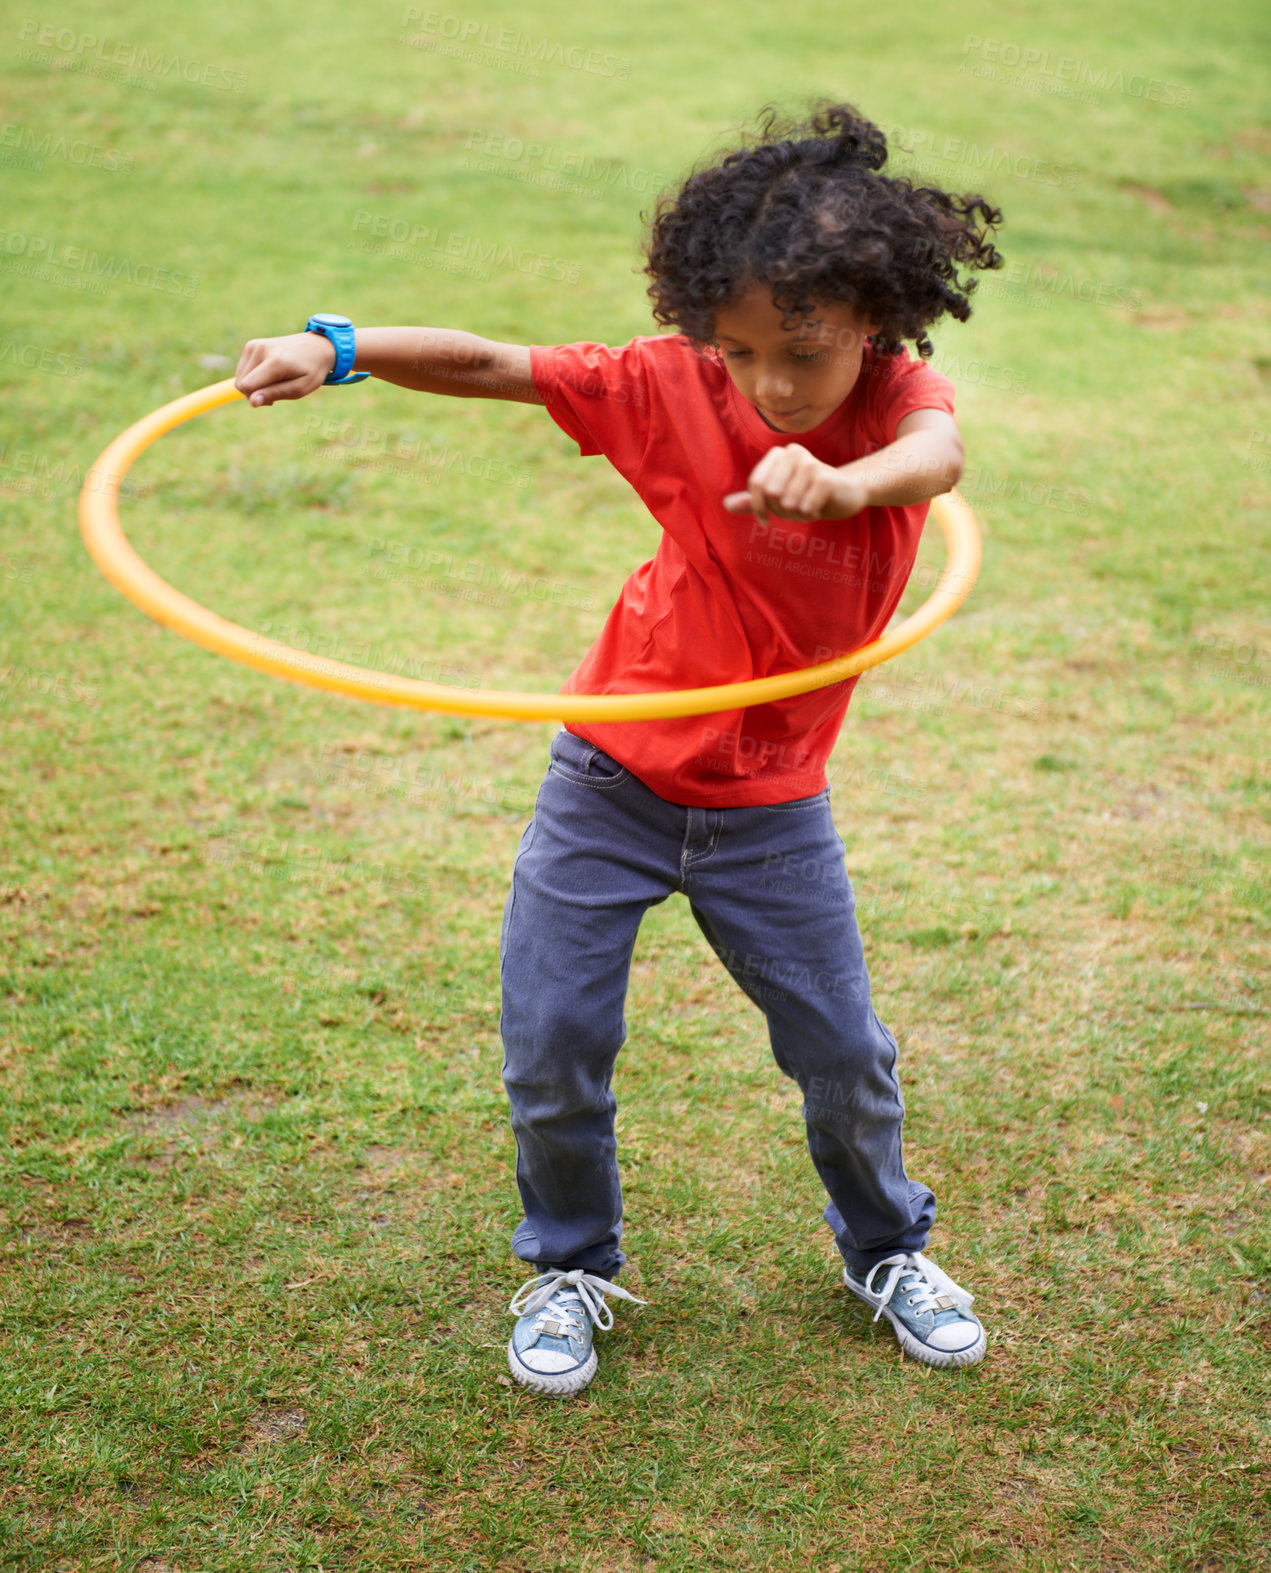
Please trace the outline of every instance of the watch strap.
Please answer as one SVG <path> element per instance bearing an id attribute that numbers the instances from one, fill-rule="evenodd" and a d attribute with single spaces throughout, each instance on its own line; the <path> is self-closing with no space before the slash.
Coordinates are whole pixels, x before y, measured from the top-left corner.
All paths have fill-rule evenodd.
<path id="1" fill-rule="evenodd" d="M 347 319 L 335 323 L 322 321 L 318 315 L 311 315 L 306 324 L 306 331 L 315 332 L 329 339 L 336 351 L 335 364 L 324 380 L 325 385 L 345 385 L 363 380 L 368 377 L 370 373 L 352 371 L 355 355 L 355 336 L 353 324 Z"/>

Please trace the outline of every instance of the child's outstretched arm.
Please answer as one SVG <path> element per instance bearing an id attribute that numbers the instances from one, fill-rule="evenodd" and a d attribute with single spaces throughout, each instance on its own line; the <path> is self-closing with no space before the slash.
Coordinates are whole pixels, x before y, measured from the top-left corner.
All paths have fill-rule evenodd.
<path id="1" fill-rule="evenodd" d="M 491 341 L 465 331 L 425 327 L 374 327 L 357 329 L 354 369 L 417 391 L 463 397 L 482 397 L 542 403 L 532 384 L 529 347 Z M 253 406 L 264 407 L 277 401 L 302 398 L 323 385 L 335 362 L 335 346 L 321 334 L 303 332 L 247 341 L 236 368 L 235 385 Z"/>
<path id="2" fill-rule="evenodd" d="M 942 410 L 924 409 L 911 412 L 898 423 L 896 441 L 866 457 L 837 468 L 821 462 L 796 442 L 769 450 L 750 473 L 747 490 L 726 495 L 723 505 L 731 512 L 750 512 L 766 522 L 770 510 L 786 520 L 805 521 L 820 518 L 848 518 L 871 506 L 908 506 L 950 491 L 961 477 L 965 453 L 956 419 Z"/>

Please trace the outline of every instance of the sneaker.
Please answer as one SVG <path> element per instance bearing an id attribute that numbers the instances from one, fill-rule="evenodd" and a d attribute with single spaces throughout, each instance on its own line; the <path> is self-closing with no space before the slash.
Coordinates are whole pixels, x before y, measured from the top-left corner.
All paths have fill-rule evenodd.
<path id="1" fill-rule="evenodd" d="M 861 1277 L 844 1267 L 844 1284 L 854 1294 L 876 1308 L 874 1320 L 886 1314 L 905 1353 L 927 1364 L 940 1367 L 963 1367 L 979 1362 L 986 1352 L 987 1338 L 981 1323 L 968 1309 L 974 1298 L 920 1253 L 897 1253 L 882 1260 Z"/>
<path id="2" fill-rule="evenodd" d="M 646 1303 L 609 1280 L 580 1270 L 550 1269 L 522 1287 L 509 1305 L 509 1311 L 519 1317 L 508 1344 L 509 1367 L 516 1381 L 536 1392 L 565 1396 L 581 1391 L 589 1384 L 597 1368 L 597 1358 L 592 1346 L 594 1327 L 606 1330 L 613 1325 L 613 1313 L 604 1301 L 607 1294 L 639 1304 Z"/>

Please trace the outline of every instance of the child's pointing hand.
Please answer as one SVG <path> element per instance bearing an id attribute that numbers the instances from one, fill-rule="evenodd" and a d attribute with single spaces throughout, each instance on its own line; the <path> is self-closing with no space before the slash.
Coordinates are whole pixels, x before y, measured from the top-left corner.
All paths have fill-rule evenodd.
<path id="1" fill-rule="evenodd" d="M 784 519 L 801 522 L 824 518 L 847 518 L 859 513 L 866 505 L 866 489 L 862 482 L 851 479 L 841 471 L 817 459 L 802 446 L 794 443 L 769 450 L 751 472 L 747 490 L 725 495 L 724 508 L 733 513 L 751 512 L 765 523 L 771 511 Z"/>

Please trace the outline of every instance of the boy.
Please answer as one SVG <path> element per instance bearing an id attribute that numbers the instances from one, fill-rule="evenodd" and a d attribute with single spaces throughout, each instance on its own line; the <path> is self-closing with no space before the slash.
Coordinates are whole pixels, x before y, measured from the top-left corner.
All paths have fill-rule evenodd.
<path id="1" fill-rule="evenodd" d="M 879 637 L 893 614 L 912 566 L 930 498 L 957 484 L 964 457 L 949 382 L 903 350 L 905 336 L 930 355 L 925 328 L 946 312 L 964 321 L 971 311 L 954 266 L 1000 267 L 987 235 L 1002 215 L 978 196 L 964 199 L 877 173 L 887 158 L 883 134 L 848 105 L 828 105 L 782 135 L 770 114 L 757 141 L 719 158 L 659 204 L 647 250 L 655 319 L 680 331 L 608 346 L 515 347 L 444 329 L 325 329 L 247 344 L 235 380 L 256 406 L 305 395 L 350 367 L 423 392 L 541 402 L 586 455 L 603 453 L 635 488 L 665 531 L 656 556 L 633 573 L 566 692 L 628 692 L 707 686 L 798 669 Z M 581 1391 L 597 1369 L 592 1330 L 613 1324 L 606 1297 L 633 1298 L 614 1281 L 625 1260 L 610 1078 L 621 1041 L 630 956 L 643 912 L 679 890 L 713 949 L 766 1017 L 776 1063 L 801 1086 L 810 1155 L 830 1198 L 824 1214 L 843 1256 L 845 1286 L 891 1322 L 906 1353 L 930 1365 L 962 1367 L 982 1359 L 987 1342 L 968 1295 L 922 1254 L 936 1213 L 933 1193 L 904 1173 L 896 1040 L 874 1013 L 841 841 L 832 819 L 824 769 L 857 679 L 780 702 L 711 717 L 570 726 L 560 734 L 515 862 L 502 930 L 504 1080 L 510 1102 L 523 1215 L 512 1250 L 539 1272 L 515 1297 L 508 1361 L 516 1380 L 542 1394 Z"/>

